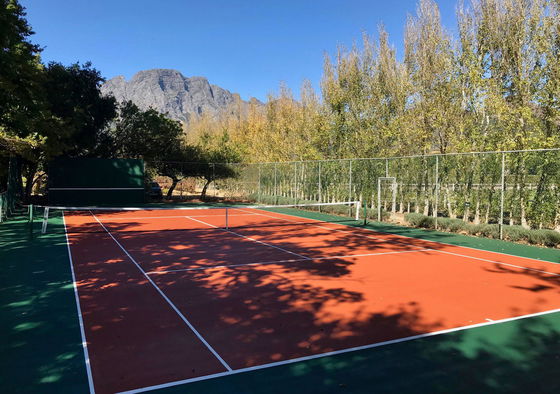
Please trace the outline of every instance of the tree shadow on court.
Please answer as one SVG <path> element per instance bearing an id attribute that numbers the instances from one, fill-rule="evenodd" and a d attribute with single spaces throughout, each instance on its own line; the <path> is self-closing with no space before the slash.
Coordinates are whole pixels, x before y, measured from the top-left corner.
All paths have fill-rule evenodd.
<path id="1" fill-rule="evenodd" d="M 389 310 L 373 313 L 365 308 L 371 294 L 351 290 L 347 283 L 338 284 L 341 264 L 348 262 L 334 259 L 319 263 L 301 262 L 295 265 L 224 268 L 211 268 L 207 270 L 153 275 L 155 281 L 187 316 L 191 318 L 217 350 L 235 368 L 257 365 L 332 351 L 400 338 L 438 329 L 442 324 L 437 321 L 428 321 L 422 317 L 421 307 L 413 301 L 393 306 Z M 313 276 L 320 278 L 318 284 L 309 279 Z M 343 265 L 345 274 L 348 268 Z"/>
<path id="2" fill-rule="evenodd" d="M 282 393 L 377 393 L 517 393 L 521 392 L 542 393 L 556 393 L 560 388 L 557 372 L 560 365 L 560 314 L 555 314 L 418 339 L 411 341 L 290 364 L 166 389 L 165 394 L 185 391 L 219 393 L 254 393 L 265 392 L 273 394 Z"/>
<path id="3" fill-rule="evenodd" d="M 532 280 L 532 281 L 524 285 L 511 285 L 511 287 L 520 290 L 522 290 L 537 294 L 553 291 L 559 292 L 560 288 L 560 277 L 558 274 L 554 274 L 543 271 L 538 271 L 533 269 L 521 268 L 514 268 L 498 264 L 496 264 L 491 268 L 485 268 L 486 271 L 497 274 L 519 276 Z M 544 266 L 542 270 L 547 269 Z"/>
<path id="4" fill-rule="evenodd" d="M 354 229 L 343 231 L 326 227 L 320 228 L 307 225 L 296 225 L 276 227 L 262 226 L 247 228 L 236 228 L 229 232 L 212 228 L 183 228 L 150 230 L 137 230 L 143 224 L 139 221 L 127 221 L 119 223 L 112 222 L 107 228 L 123 245 L 127 250 L 131 251 L 147 271 L 158 270 L 187 269 L 220 265 L 252 264 L 291 260 L 301 260 L 307 258 L 319 258 L 360 254 L 381 254 L 434 248 L 434 245 L 421 240 L 403 241 L 401 237 L 392 235 L 377 236 Z M 77 234 L 98 232 L 103 229 L 96 223 L 86 223 L 79 226 L 73 226 L 69 231 Z M 348 261 L 338 263 L 340 269 L 337 276 L 345 275 L 344 266 L 354 264 Z M 332 270 L 324 275 L 333 275 Z"/>

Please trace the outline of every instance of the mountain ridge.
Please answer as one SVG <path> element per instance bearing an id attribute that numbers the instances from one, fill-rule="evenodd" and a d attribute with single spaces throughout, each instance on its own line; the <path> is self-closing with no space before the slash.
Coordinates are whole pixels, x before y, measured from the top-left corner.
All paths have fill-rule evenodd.
<path id="1" fill-rule="evenodd" d="M 206 114 L 217 116 L 224 113 L 238 114 L 247 110 L 249 102 L 241 99 L 239 94 L 230 91 L 214 84 L 210 84 L 207 78 L 202 76 L 187 77 L 177 70 L 171 69 L 150 69 L 137 72 L 127 81 L 125 77 L 121 75 L 116 76 L 106 81 L 101 87 L 102 94 L 114 96 L 118 102 L 131 101 L 143 110 L 151 108 L 166 114 L 171 118 L 187 124 L 195 116 Z M 262 104 L 255 97 L 249 100 Z"/>

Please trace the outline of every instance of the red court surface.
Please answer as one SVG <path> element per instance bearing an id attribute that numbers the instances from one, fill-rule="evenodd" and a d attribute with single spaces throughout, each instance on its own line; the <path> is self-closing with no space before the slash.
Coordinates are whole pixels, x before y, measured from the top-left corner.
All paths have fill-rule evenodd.
<path id="1" fill-rule="evenodd" d="M 285 363 L 295 360 L 377 346 L 388 341 L 398 341 L 557 310 L 560 306 L 560 268 L 557 264 L 426 241 L 252 209 L 232 209 L 228 218 L 230 229 L 225 231 L 223 210 L 117 212 L 96 214 L 66 212 L 65 222 L 79 299 L 92 384 L 99 394 L 181 383 Z"/>

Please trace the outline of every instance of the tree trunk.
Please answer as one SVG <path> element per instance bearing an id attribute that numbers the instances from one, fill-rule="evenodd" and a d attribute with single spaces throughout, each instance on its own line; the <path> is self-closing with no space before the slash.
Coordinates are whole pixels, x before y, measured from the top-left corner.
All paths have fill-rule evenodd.
<path id="1" fill-rule="evenodd" d="M 206 179 L 206 182 L 204 186 L 203 187 L 201 194 L 201 200 L 205 200 L 206 198 L 207 191 L 208 187 L 212 181 L 212 179 Z"/>
<path id="2" fill-rule="evenodd" d="M 478 198 L 475 207 L 475 213 L 473 223 L 476 224 L 480 224 L 480 201 Z"/>
<path id="3" fill-rule="evenodd" d="M 26 168 L 27 166 L 25 173 L 26 181 L 24 195 L 26 201 L 29 201 L 31 195 L 34 182 L 35 175 L 37 171 L 38 167 L 38 163 L 34 162 L 28 162 Z"/>
<path id="4" fill-rule="evenodd" d="M 171 177 L 172 181 L 172 183 L 166 195 L 167 200 L 168 199 L 171 199 L 172 197 L 173 192 L 177 185 L 179 181 L 179 179 L 177 178 Z"/>
<path id="5" fill-rule="evenodd" d="M 452 187 L 452 191 L 450 192 L 449 185 L 446 184 L 446 189 L 445 187 L 447 202 L 448 214 L 451 219 L 455 219 L 458 217 L 457 216 L 454 210 L 453 205 L 454 201 L 452 200 L 451 193 L 452 192 L 455 192 L 454 184 Z"/>

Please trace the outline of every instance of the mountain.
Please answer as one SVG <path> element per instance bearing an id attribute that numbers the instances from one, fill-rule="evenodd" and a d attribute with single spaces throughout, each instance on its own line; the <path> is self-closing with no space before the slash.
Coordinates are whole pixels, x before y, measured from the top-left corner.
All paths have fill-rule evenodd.
<path id="1" fill-rule="evenodd" d="M 123 76 L 115 77 L 105 82 L 100 89 L 104 95 L 113 95 L 120 102 L 130 100 L 143 110 L 151 107 L 162 113 L 167 113 L 170 118 L 187 123 L 193 116 L 205 114 L 216 115 L 228 112 L 234 114 L 247 110 L 248 102 L 242 101 L 238 94 L 233 93 L 218 86 L 210 84 L 205 77 L 185 77 L 179 71 L 168 69 L 153 69 L 138 72 L 127 82 Z"/>

